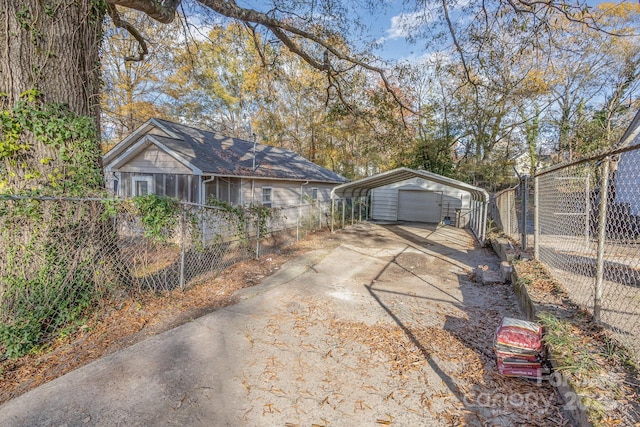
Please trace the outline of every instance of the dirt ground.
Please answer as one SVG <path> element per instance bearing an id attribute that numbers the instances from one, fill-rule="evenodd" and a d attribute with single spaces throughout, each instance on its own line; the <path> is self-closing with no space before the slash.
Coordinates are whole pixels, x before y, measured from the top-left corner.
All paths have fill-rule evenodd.
<path id="1" fill-rule="evenodd" d="M 495 330 L 502 316 L 522 317 L 510 284 L 481 285 L 473 281 L 473 270 L 479 266 L 497 270 L 498 260 L 490 249 L 477 247 L 468 231 L 420 224 L 390 225 L 360 224 L 336 234 L 316 236 L 308 246 L 316 249 L 279 267 L 285 258 L 267 258 L 233 270 L 195 293 L 191 300 L 169 296 L 158 311 L 144 301 L 112 311 L 114 325 L 125 315 L 132 334 L 123 333 L 106 342 L 112 345 L 75 345 L 70 341 L 38 359 L 27 360 L 17 369 L 4 370 L 2 383 L 17 382 L 12 390 L 2 389 L 6 399 L 29 388 L 19 383 L 29 377 L 33 387 L 61 367 L 73 366 L 75 354 L 86 361 L 163 330 L 191 317 L 193 321 L 107 357 L 0 407 L 0 425 L 79 424 L 142 424 L 331 426 L 336 425 L 431 425 L 518 426 L 570 425 L 554 388 L 547 384 L 499 376 L 491 348 Z M 91 343 L 99 326 L 76 338 Z M 31 376 L 19 374 L 34 369 L 40 359 L 46 368 Z M 253 282 L 262 284 L 236 292 L 237 304 L 233 292 Z M 57 365 L 50 361 L 56 358 L 67 361 Z"/>

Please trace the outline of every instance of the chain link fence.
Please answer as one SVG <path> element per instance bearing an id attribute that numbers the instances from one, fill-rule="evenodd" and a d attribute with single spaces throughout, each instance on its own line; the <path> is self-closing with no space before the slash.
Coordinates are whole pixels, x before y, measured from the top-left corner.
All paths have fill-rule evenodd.
<path id="1" fill-rule="evenodd" d="M 527 249 L 533 246 L 533 229 L 534 222 L 532 204 L 532 189 L 530 185 L 530 181 L 528 177 L 523 177 L 517 186 L 503 190 L 491 196 L 489 207 L 489 215 L 499 229 L 508 237 L 514 241 L 519 243 L 521 248 Z"/>
<path id="2" fill-rule="evenodd" d="M 490 208 L 489 215 L 499 229 L 507 236 L 515 240 L 519 238 L 519 231 L 518 218 L 516 206 L 517 202 L 516 198 L 517 192 L 517 187 L 506 189 L 492 195 L 490 201 Z"/>
<path id="3" fill-rule="evenodd" d="M 28 198 L 0 197 L 0 357 L 17 357 L 68 329 L 78 327 L 92 309 L 123 293 L 173 290 L 208 281 L 233 264 L 277 252 L 285 246 L 305 237 L 308 232 L 342 226 L 346 221 L 331 221 L 331 202 L 317 202 L 282 208 L 268 209 L 261 206 L 224 208 L 183 203 L 171 199 L 149 196 L 127 200 Z"/>
<path id="4" fill-rule="evenodd" d="M 590 159 L 558 167 L 538 173 L 535 177 L 535 257 L 546 265 L 561 282 L 573 301 L 591 312 L 596 320 L 611 331 L 616 339 L 631 350 L 636 360 L 640 362 L 640 146 L 635 146 Z"/>

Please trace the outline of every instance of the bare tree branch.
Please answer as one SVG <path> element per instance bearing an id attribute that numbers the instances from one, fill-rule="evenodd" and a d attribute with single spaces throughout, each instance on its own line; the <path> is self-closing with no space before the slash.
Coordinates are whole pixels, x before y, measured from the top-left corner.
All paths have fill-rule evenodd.
<path id="1" fill-rule="evenodd" d="M 401 109 L 416 114 L 410 106 L 405 105 L 396 93 L 388 80 L 385 70 L 372 65 L 346 53 L 339 51 L 331 41 L 313 32 L 308 31 L 293 24 L 274 18 L 268 14 L 253 9 L 241 7 L 233 0 L 196 0 L 201 4 L 223 16 L 250 24 L 262 25 L 272 32 L 289 50 L 302 58 L 308 64 L 319 71 L 339 73 L 336 69 L 329 70 L 327 66 L 330 62 L 324 58 L 317 59 L 295 41 L 296 37 L 312 42 L 322 48 L 326 57 L 332 56 L 342 61 L 349 62 L 374 73 L 382 80 L 385 88 L 392 96 Z M 168 23 L 174 19 L 176 10 L 182 0 L 106 0 L 111 5 L 117 5 L 141 11 L 159 22 Z M 130 26 L 125 27 L 138 41 L 142 40 L 137 31 Z M 125 21 L 119 21 L 125 26 Z"/>
<path id="2" fill-rule="evenodd" d="M 335 48 L 334 44 L 309 31 L 304 30 L 293 25 L 273 18 L 264 13 L 251 9 L 241 8 L 232 0 L 225 1 L 215 0 L 197 0 L 202 4 L 224 16 L 246 22 L 262 25 L 269 29 L 284 45 L 314 68 L 321 71 L 328 71 L 324 59 L 320 61 L 315 59 L 296 43 L 288 33 L 313 42 L 322 47 L 333 56 L 339 59 L 359 66 L 378 75 L 383 82 L 385 88 L 403 110 L 416 114 L 411 107 L 404 104 L 393 89 L 387 78 L 385 70 L 367 63 L 347 54 L 341 52 Z"/>
<path id="3" fill-rule="evenodd" d="M 135 27 L 126 21 L 122 20 L 116 8 L 113 4 L 107 4 L 108 12 L 113 22 L 116 27 L 121 28 L 125 30 L 131 35 L 135 38 L 139 45 L 140 49 L 137 56 L 127 56 L 123 59 L 126 61 L 131 61 L 138 62 L 144 60 L 144 57 L 148 54 L 148 50 L 146 42 L 142 36 Z"/>
<path id="4" fill-rule="evenodd" d="M 442 0 L 442 4 L 446 22 L 453 42 L 459 54 L 467 80 L 475 86 L 475 82 L 472 80 L 469 69 L 467 65 L 462 47 L 458 41 L 456 35 L 456 33 L 451 20 L 450 17 L 447 4 L 447 0 Z"/>
<path id="5" fill-rule="evenodd" d="M 109 5 L 120 6 L 140 11 L 146 14 L 155 20 L 162 23 L 170 23 L 174 20 L 176 11 L 182 0 L 106 0 Z"/>
<path id="6" fill-rule="evenodd" d="M 570 22 L 583 24 L 588 28 L 612 36 L 630 36 L 609 31 L 602 27 L 598 22 L 598 17 L 589 12 L 594 9 L 585 2 L 579 2 L 575 4 L 571 4 L 567 1 L 541 0 L 537 1 L 517 0 L 505 0 L 515 12 L 523 14 L 530 14 L 537 16 L 541 10 L 546 16 L 551 12 L 559 13 Z M 542 19 L 543 22 L 547 20 Z"/>

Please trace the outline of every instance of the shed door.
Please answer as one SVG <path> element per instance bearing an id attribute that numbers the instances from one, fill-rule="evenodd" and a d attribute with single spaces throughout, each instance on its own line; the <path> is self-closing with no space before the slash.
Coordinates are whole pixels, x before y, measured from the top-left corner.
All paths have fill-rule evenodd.
<path id="1" fill-rule="evenodd" d="M 398 211 L 397 220 L 436 223 L 441 222 L 441 194 L 439 193 L 420 190 L 399 190 L 398 195 Z"/>

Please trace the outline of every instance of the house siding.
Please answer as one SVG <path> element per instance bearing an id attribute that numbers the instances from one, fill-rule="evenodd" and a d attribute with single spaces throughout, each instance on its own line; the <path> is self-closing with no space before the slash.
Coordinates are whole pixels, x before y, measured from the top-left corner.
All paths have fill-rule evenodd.
<path id="1" fill-rule="evenodd" d="M 193 173 L 190 169 L 179 162 L 170 155 L 153 145 L 150 145 L 149 147 L 118 169 L 123 172 L 152 173 L 185 174 L 189 174 Z"/>
<path id="2" fill-rule="evenodd" d="M 619 204 L 627 206 L 631 215 L 640 215 L 640 147 L 633 151 L 622 153 L 619 160 L 615 177 L 615 202 Z M 640 137 L 636 137 L 631 145 L 636 145 L 640 144 Z"/>
<path id="3" fill-rule="evenodd" d="M 299 207 L 300 201 L 300 183 L 305 182 L 302 177 L 307 177 L 311 180 L 335 180 L 335 183 L 305 183 L 304 192 L 310 194 L 312 188 L 318 188 L 318 201 L 329 200 L 331 188 L 343 181 L 341 177 L 306 160 L 289 151 L 260 145 L 258 152 L 266 163 L 269 174 L 258 178 L 241 178 L 234 173 L 246 173 L 248 160 L 252 160 L 252 150 L 257 145 L 246 141 L 223 137 L 204 131 L 160 120 L 151 119 L 122 141 L 103 157 L 106 187 L 113 193 L 123 197 L 133 197 L 137 191 L 141 194 L 150 193 L 178 198 L 184 201 L 206 204 L 208 197 L 215 197 L 234 205 L 245 205 L 262 202 L 262 188 L 272 187 L 272 207 Z M 228 150 L 224 147 L 231 143 L 235 150 Z M 261 170 L 255 173 L 265 173 Z M 314 207 L 305 200 L 310 207 Z"/>
<path id="4" fill-rule="evenodd" d="M 244 179 L 242 186 L 242 204 L 249 204 L 253 203 L 258 204 L 262 202 L 262 187 L 268 187 L 272 188 L 272 206 L 277 208 L 297 206 L 300 204 L 301 190 L 301 182 L 297 181 L 285 181 L 265 180 L 255 179 L 257 180 Z M 318 188 L 318 202 L 326 202 L 330 200 L 330 194 L 331 190 L 335 185 L 320 183 L 309 183 L 302 186 L 303 194 L 303 205 L 311 203 L 305 196 L 311 197 L 311 192 L 312 188 Z"/>

